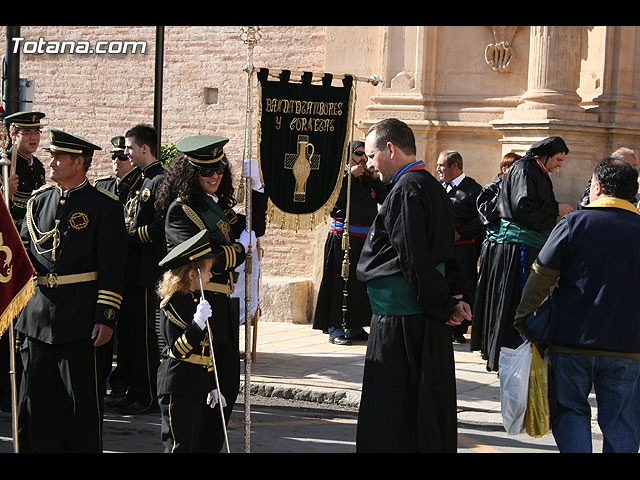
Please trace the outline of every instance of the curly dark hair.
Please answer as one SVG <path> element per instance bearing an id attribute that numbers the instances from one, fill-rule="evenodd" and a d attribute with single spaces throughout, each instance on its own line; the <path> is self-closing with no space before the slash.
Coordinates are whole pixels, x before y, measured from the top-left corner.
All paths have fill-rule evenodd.
<path id="1" fill-rule="evenodd" d="M 155 203 L 156 210 L 160 215 L 165 216 L 170 204 L 179 197 L 188 205 L 197 211 L 205 208 L 205 193 L 200 184 L 199 175 L 195 166 L 190 163 L 184 154 L 180 154 L 171 162 L 159 187 Z M 232 184 L 232 176 L 228 161 L 220 184 L 216 193 L 220 207 L 224 210 L 231 208 L 236 205 L 235 190 Z"/>
<path id="2" fill-rule="evenodd" d="M 601 160 L 594 170 L 593 179 L 601 184 L 603 193 L 606 195 L 631 201 L 635 197 L 638 192 L 638 171 L 630 164 L 623 160 L 608 157 Z"/>

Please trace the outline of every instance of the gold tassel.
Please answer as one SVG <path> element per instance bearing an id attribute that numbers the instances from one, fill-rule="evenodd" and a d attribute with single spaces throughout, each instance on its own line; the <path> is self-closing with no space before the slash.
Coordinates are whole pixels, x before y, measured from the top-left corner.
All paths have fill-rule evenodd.
<path id="1" fill-rule="evenodd" d="M 12 321 L 20 312 L 24 308 L 35 292 L 34 282 L 30 280 L 13 299 L 0 317 L 0 339 L 11 324 Z"/>

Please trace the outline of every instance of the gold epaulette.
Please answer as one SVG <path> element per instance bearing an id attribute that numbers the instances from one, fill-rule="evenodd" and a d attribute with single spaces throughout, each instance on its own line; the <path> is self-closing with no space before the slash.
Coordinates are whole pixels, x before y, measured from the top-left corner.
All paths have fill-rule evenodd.
<path id="1" fill-rule="evenodd" d="M 55 185 L 53 184 L 46 184 L 33 191 L 31 194 L 32 197 L 45 191 L 47 191 L 55 187 Z"/>
<path id="2" fill-rule="evenodd" d="M 177 199 L 188 218 L 202 230 L 206 230 L 206 226 L 202 220 L 195 211 L 189 206 L 180 202 L 180 199 Z"/>
<path id="3" fill-rule="evenodd" d="M 98 181 L 105 180 L 110 180 L 114 177 L 110 176 L 101 176 L 103 177 L 99 177 L 95 179 L 94 180 L 93 185 L 95 186 Z"/>
<path id="4" fill-rule="evenodd" d="M 113 193 L 101 187 L 93 187 L 98 191 L 108 196 L 114 200 L 119 201 L 119 198 Z"/>
<path id="5" fill-rule="evenodd" d="M 188 327 L 189 323 L 182 319 L 178 313 L 173 307 L 170 303 L 171 294 L 163 299 L 160 305 L 161 308 L 171 323 L 172 323 L 185 330 Z"/>

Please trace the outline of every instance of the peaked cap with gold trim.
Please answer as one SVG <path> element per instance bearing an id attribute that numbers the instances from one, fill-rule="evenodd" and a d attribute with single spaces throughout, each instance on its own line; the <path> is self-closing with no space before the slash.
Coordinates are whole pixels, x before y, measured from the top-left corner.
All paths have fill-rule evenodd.
<path id="1" fill-rule="evenodd" d="M 211 244 L 209 238 L 209 231 L 203 230 L 197 234 L 173 248 L 159 263 L 159 266 L 163 268 L 174 269 L 194 261 L 209 258 L 214 256 Z"/>
<path id="2" fill-rule="evenodd" d="M 37 129 L 41 128 L 41 124 L 40 120 L 46 115 L 41 112 L 35 112 L 21 111 L 7 116 L 5 119 L 11 122 L 15 126 L 19 128 L 28 129 Z"/>
<path id="3" fill-rule="evenodd" d="M 230 140 L 225 137 L 210 135 L 200 135 L 185 138 L 179 141 L 176 145 L 176 149 L 180 152 L 185 154 L 190 162 L 197 167 L 206 168 L 217 167 L 218 162 L 223 161 L 227 162 L 223 147 Z"/>
<path id="4" fill-rule="evenodd" d="M 49 129 L 50 144 L 48 148 L 42 150 L 57 153 L 63 153 L 82 154 L 93 155 L 94 151 L 103 149 L 81 137 L 67 133 L 57 129 Z"/>
<path id="5" fill-rule="evenodd" d="M 111 139 L 111 144 L 112 142 L 113 147 L 111 151 L 112 153 L 119 152 L 124 152 L 125 148 L 125 137 L 123 136 L 116 136 Z"/>

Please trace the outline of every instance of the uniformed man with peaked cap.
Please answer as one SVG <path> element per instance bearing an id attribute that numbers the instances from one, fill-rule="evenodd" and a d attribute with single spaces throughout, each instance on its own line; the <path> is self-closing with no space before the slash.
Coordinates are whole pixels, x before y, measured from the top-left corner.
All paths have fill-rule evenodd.
<path id="1" fill-rule="evenodd" d="M 97 178 L 94 182 L 95 187 L 117 197 L 123 205 L 123 212 L 125 220 L 132 215 L 128 210 L 134 207 L 135 201 L 142 179 L 142 174 L 140 168 L 132 164 L 125 152 L 125 136 L 116 136 L 111 139 L 112 169 L 113 175 L 106 176 Z M 104 348 L 106 357 L 105 367 L 112 398 L 124 396 L 128 385 L 126 379 L 118 367 L 112 370 L 113 348 L 119 332 L 117 328 L 112 339 Z M 123 316 L 121 310 L 121 321 Z"/>
<path id="2" fill-rule="evenodd" d="M 41 131 L 41 120 L 46 114 L 39 112 L 26 112 L 22 111 L 7 116 L 5 119 L 16 136 L 12 137 L 12 147 L 7 151 L 8 159 L 12 159 L 15 150 L 15 169 L 9 179 L 9 207 L 14 223 L 19 231 L 24 217 L 26 203 L 32 192 L 45 184 L 45 172 L 42 163 L 34 154 L 39 147 Z M 11 389 L 9 355 L 9 335 L 4 335 L 0 340 L 0 411 L 11 411 Z M 19 382 L 21 368 L 19 362 L 16 362 L 16 381 Z M 18 347 L 21 342 L 20 338 L 16 337 L 15 347 Z M 0 186 L 4 180 L 0 177 Z"/>
<path id="3" fill-rule="evenodd" d="M 115 199 L 91 186 L 86 176 L 93 154 L 99 147 L 83 138 L 57 129 L 49 129 L 50 177 L 57 185 L 49 184 L 36 191 L 27 203 L 21 237 L 35 269 L 37 287 L 34 295 L 18 318 L 15 329 L 26 337 L 20 352 L 24 368 L 20 394 L 19 425 L 19 448 L 21 452 L 102 452 L 103 386 L 102 354 L 99 350 L 111 337 L 118 318 L 123 291 L 126 243 L 122 205 Z"/>
<path id="4" fill-rule="evenodd" d="M 15 172 L 10 179 L 10 210 L 15 223 L 19 230 L 24 216 L 26 203 L 32 192 L 45 184 L 45 172 L 42 162 L 33 154 L 39 149 L 41 133 L 41 121 L 46 115 L 41 112 L 26 112 L 22 111 L 6 116 L 5 120 L 10 123 L 11 129 L 15 134 L 12 140 L 13 144 L 7 153 L 11 160 L 14 148 L 16 152 Z"/>
<path id="5" fill-rule="evenodd" d="M 113 175 L 106 176 L 97 178 L 94 182 L 95 188 L 101 188 L 117 196 L 122 203 L 126 205 L 131 196 L 135 194 L 140 183 L 142 177 L 140 169 L 132 164 L 124 152 L 124 136 L 117 136 L 110 139 L 113 146 L 111 150 Z"/>
<path id="6" fill-rule="evenodd" d="M 108 402 L 124 414 L 141 414 L 151 410 L 157 410 L 156 375 L 160 357 L 156 327 L 156 317 L 159 307 L 159 299 L 156 293 L 157 282 L 161 272 L 158 263 L 166 253 L 164 234 L 164 219 L 156 214 L 155 203 L 156 194 L 166 171 L 157 156 L 157 132 L 153 126 L 139 123 L 125 132 L 125 152 L 132 164 L 140 168 L 141 180 L 127 206 L 126 226 L 128 233 L 128 251 L 123 308 L 123 316 L 118 333 L 117 372 L 127 385 L 127 392 L 122 398 Z"/>

